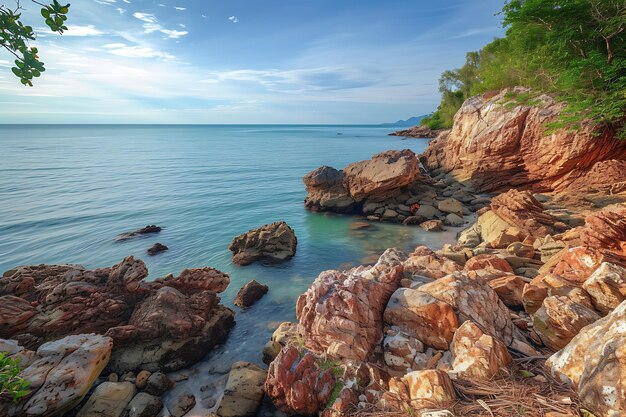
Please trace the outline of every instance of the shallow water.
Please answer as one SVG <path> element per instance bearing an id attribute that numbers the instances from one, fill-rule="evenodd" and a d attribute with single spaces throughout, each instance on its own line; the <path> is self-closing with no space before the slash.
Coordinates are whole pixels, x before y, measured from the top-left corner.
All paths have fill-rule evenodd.
<path id="1" fill-rule="evenodd" d="M 76 263 L 91 268 L 113 265 L 130 254 L 146 261 L 152 279 L 190 267 L 212 266 L 231 274 L 231 284 L 221 299 L 230 308 L 236 291 L 251 278 L 270 286 L 270 291 L 259 303 L 244 312 L 235 307 L 237 323 L 225 345 L 212 354 L 188 382 L 179 385 L 197 387 L 208 379 L 207 369 L 226 370 L 235 359 L 261 363 L 261 351 L 277 322 L 295 319 L 295 300 L 322 270 L 348 267 L 369 261 L 391 246 L 409 251 L 421 242 L 436 248 L 453 241 L 456 230 L 440 233 L 427 233 L 420 229 L 387 224 L 377 224 L 366 230 L 350 230 L 351 217 L 312 213 L 304 210 L 302 202 L 306 195 L 301 177 L 322 164 L 340 168 L 384 150 L 410 148 L 419 154 L 427 144 L 426 140 L 404 140 L 386 136 L 390 128 L 359 126 L 0 126 L 0 146 L 2 157 L 0 169 L 0 273 L 17 265 L 47 263 Z M 231 264 L 228 246 L 233 237 L 255 227 L 279 220 L 286 220 L 295 231 L 298 239 L 297 255 L 282 265 L 253 264 L 242 268 Z M 165 227 L 160 234 L 119 242 L 114 239 L 119 234 L 148 224 L 155 224 Z M 146 256 L 146 250 L 156 242 L 168 245 L 168 251 L 153 257 Z M 190 415 L 200 415 L 201 403 Z"/>

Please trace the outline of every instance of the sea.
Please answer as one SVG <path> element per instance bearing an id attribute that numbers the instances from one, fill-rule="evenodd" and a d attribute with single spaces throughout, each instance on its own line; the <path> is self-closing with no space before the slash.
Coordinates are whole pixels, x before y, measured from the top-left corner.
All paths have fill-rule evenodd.
<path id="1" fill-rule="evenodd" d="M 230 287 L 221 295 L 222 303 L 236 311 L 236 324 L 227 340 L 194 369 L 186 371 L 176 389 L 197 392 L 197 388 L 226 373 L 233 362 L 243 360 L 261 364 L 262 349 L 279 322 L 295 320 L 295 301 L 322 271 L 371 263 L 386 249 L 392 246 L 409 252 L 417 245 L 426 244 L 435 249 L 454 241 L 458 229 L 435 233 L 400 225 L 377 223 L 366 229 L 352 230 L 351 223 L 364 220 L 350 216 L 308 212 L 302 205 L 306 194 L 302 176 L 323 164 L 340 168 L 388 149 L 410 149 L 420 154 L 427 145 L 428 139 L 408 139 L 386 136 L 394 128 L 375 126 L 322 125 L 0 125 L 0 273 L 19 265 L 50 264 L 80 264 L 88 268 L 112 266 L 131 254 L 145 262 L 153 279 L 188 268 L 210 266 L 228 273 L 231 278 Z M 286 221 L 294 230 L 298 240 L 297 253 L 291 261 L 276 265 L 258 263 L 247 266 L 234 266 L 228 247 L 234 237 L 253 228 L 280 220 Z M 269 293 L 250 309 L 242 310 L 232 305 L 237 290 L 252 278 L 269 286 Z M 117 241 L 117 235 L 152 224 L 162 226 L 162 232 L 122 242 Z M 170 249 L 155 256 L 148 256 L 146 250 L 158 241 Z M 190 416 L 209 410 L 212 400 L 200 401 Z"/>

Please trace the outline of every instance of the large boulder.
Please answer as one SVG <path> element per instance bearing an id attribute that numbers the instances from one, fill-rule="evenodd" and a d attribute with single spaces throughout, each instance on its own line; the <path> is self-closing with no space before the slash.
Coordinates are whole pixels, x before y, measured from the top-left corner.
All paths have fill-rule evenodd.
<path id="1" fill-rule="evenodd" d="M 614 129 L 587 122 L 574 131 L 564 128 L 546 135 L 547 124 L 557 121 L 564 105 L 548 95 L 537 96 L 534 105 L 520 105 L 510 99 L 510 95 L 528 94 L 529 90 L 521 88 L 503 90 L 497 94 L 489 93 L 468 99 L 456 114 L 452 131 L 431 142 L 422 159 L 427 168 L 445 171 L 456 180 L 471 183 L 476 189 L 488 192 L 508 190 L 513 187 L 522 187 L 538 191 L 565 190 L 575 186 L 585 190 L 606 188 L 626 182 L 626 170 L 619 168 L 626 166 L 626 142 L 618 140 Z M 604 166 L 610 159 L 613 169 Z M 597 172 L 598 175 L 588 175 Z"/>
<path id="2" fill-rule="evenodd" d="M 403 263 L 406 259 L 406 255 L 394 249 L 387 249 L 374 266 L 362 266 L 345 271 L 337 271 L 333 270 L 322 272 L 307 291 L 297 299 L 296 312 L 299 322 L 298 331 L 302 336 L 304 345 L 315 353 L 326 353 L 332 357 L 365 360 L 382 338 L 383 328 L 383 312 L 392 293 L 396 290 L 403 275 Z"/>
<path id="3" fill-rule="evenodd" d="M 604 262 L 583 284 L 583 288 L 591 295 L 595 309 L 606 315 L 614 309 L 626 299 L 626 268 L 613 264 Z"/>
<path id="4" fill-rule="evenodd" d="M 242 287 L 238 292 L 234 300 L 234 304 L 242 308 L 246 308 L 252 305 L 267 293 L 269 289 L 267 285 L 260 284 L 255 280 L 251 280 Z"/>
<path id="5" fill-rule="evenodd" d="M 77 417 L 89 417 L 93 416 L 104 417 L 120 417 L 136 393 L 136 388 L 134 384 L 130 382 L 105 382 L 97 386 L 95 390 L 77 414 Z"/>
<path id="6" fill-rule="evenodd" d="M 128 257 L 113 267 L 90 270 L 74 265 L 44 265 L 19 267 L 6 272 L 0 280 L 0 337 L 13 337 L 26 342 L 29 348 L 36 348 L 43 342 L 59 338 L 68 334 L 95 333 L 106 335 L 115 340 L 109 367 L 116 372 L 144 369 L 153 371 L 160 368 L 171 371 L 190 365 L 201 358 L 214 346 L 224 339 L 234 323 L 234 313 L 220 304 L 216 293 L 225 290 L 231 280 L 228 275 L 210 267 L 183 270 L 178 278 L 170 275 L 152 282 L 143 281 L 149 273 L 143 261 Z"/>
<path id="7" fill-rule="evenodd" d="M 221 417 L 244 417 L 255 416 L 256 412 L 260 405 L 264 395 L 264 385 L 268 372 L 254 364 L 246 362 L 237 362 L 232 365 L 228 378 L 223 397 L 220 404 L 217 414 Z"/>
<path id="8" fill-rule="evenodd" d="M 13 348 L 9 351 L 13 357 L 22 359 L 26 357 L 31 359 L 27 361 L 22 360 L 21 365 L 25 367 L 21 375 L 29 384 L 30 394 L 16 402 L 6 399 L 0 399 L 0 415 L 9 417 L 18 416 L 31 416 L 54 417 L 61 416 L 75 407 L 81 402 L 108 363 L 114 341 L 108 337 L 92 334 L 82 334 L 69 336 L 40 346 L 35 353 L 29 353 L 15 343 L 11 344 Z M 0 340 L 0 347 L 3 351 L 8 349 L 3 346 L 8 342 Z"/>
<path id="9" fill-rule="evenodd" d="M 571 384 L 577 391 L 580 399 L 587 408 L 599 417 L 617 417 L 626 415 L 626 364 L 624 360 L 626 356 L 626 302 L 622 302 L 612 313 L 581 330 L 564 348 L 550 357 L 547 362 L 548 367 L 556 377 L 567 383 Z"/>
<path id="10" fill-rule="evenodd" d="M 297 239 L 293 230 L 287 223 L 281 221 L 259 227 L 234 238 L 228 249 L 233 253 L 233 262 L 240 265 L 247 265 L 256 261 L 281 262 L 288 260 L 295 255 L 297 243 Z"/>
<path id="11" fill-rule="evenodd" d="M 381 207 L 381 216 L 384 211 L 384 207 L 373 204 L 401 196 L 403 192 L 411 189 L 425 180 L 420 173 L 420 163 L 417 157 L 411 150 L 406 149 L 401 151 L 395 150 L 387 151 L 374 155 L 371 159 L 350 164 L 341 170 L 326 166 L 321 167 L 305 175 L 303 179 L 306 187 L 307 195 L 305 202 L 305 207 L 315 211 L 330 211 L 344 213 L 362 211 L 369 215 L 374 213 L 373 207 Z M 398 203 L 403 204 L 411 197 L 407 197 Z M 412 214 L 408 210 L 407 215 Z M 389 213 L 394 210 L 388 209 Z"/>

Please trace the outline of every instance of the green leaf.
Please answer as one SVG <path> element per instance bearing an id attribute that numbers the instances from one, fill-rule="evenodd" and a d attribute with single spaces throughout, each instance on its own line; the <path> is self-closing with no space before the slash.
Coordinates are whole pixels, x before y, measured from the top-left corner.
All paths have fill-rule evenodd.
<path id="1" fill-rule="evenodd" d="M 50 16 L 50 11 L 46 8 L 42 8 L 41 11 L 41 15 L 46 19 L 48 19 Z"/>

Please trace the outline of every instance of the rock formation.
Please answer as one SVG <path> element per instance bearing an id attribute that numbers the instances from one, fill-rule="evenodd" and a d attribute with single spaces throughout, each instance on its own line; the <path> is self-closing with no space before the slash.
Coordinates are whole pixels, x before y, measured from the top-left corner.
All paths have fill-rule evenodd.
<path id="1" fill-rule="evenodd" d="M 233 253 L 233 262 L 240 265 L 247 265 L 256 261 L 278 262 L 282 262 L 291 258 L 295 255 L 297 243 L 297 239 L 292 228 L 288 226 L 286 222 L 275 222 L 249 231 L 241 235 L 234 238 L 228 249 Z"/>
<path id="2" fill-rule="evenodd" d="M 518 105 L 511 96 L 528 93 L 528 89 L 516 88 L 474 97 L 466 101 L 456 115 L 452 130 L 431 142 L 422 159 L 428 169 L 447 173 L 457 181 L 470 183 L 475 189 L 486 192 L 504 191 L 512 187 L 537 191 L 571 191 L 590 192 L 599 190 L 617 192 L 626 186 L 626 141 L 616 140 L 614 129 L 594 127 L 591 123 L 585 123 L 580 130 L 573 132 L 567 129 L 561 129 L 553 133 L 547 133 L 547 124 L 558 119 L 564 105 L 546 95 L 537 96 L 535 105 Z"/>
<path id="3" fill-rule="evenodd" d="M 37 348 L 43 342 L 60 338 L 68 334 L 97 333 L 111 337 L 114 342 L 109 368 L 120 372 L 139 369 L 156 370 L 160 368 L 170 371 L 184 367 L 200 359 L 214 346 L 224 339 L 234 323 L 232 311 L 219 304 L 217 293 L 225 290 L 230 280 L 228 275 L 212 268 L 185 269 L 177 278 L 171 275 L 153 282 L 142 281 L 149 274 L 144 262 L 128 257 L 114 267 L 92 270 L 70 265 L 46 265 L 19 267 L 6 272 L 0 280 L 0 337 L 17 339 L 29 348 Z"/>
<path id="4" fill-rule="evenodd" d="M 443 129 L 437 129 L 433 130 L 425 126 L 415 126 L 408 129 L 396 131 L 389 134 L 389 136 L 398 136 L 414 138 L 421 138 L 430 139 L 435 138 L 443 132 L 447 130 Z"/>

